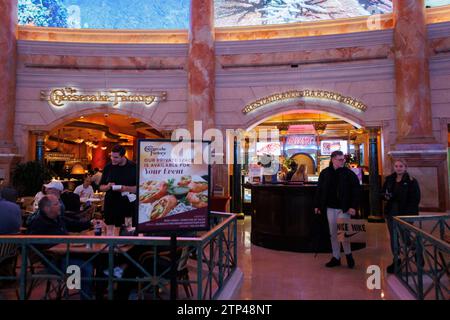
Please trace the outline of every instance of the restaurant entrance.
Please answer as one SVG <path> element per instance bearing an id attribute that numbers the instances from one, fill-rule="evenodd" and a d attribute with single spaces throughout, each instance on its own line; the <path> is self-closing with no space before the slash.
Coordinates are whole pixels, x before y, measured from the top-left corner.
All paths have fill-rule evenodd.
<path id="1" fill-rule="evenodd" d="M 240 147 L 245 160 L 242 169 L 242 184 L 270 181 L 268 177 L 264 177 L 264 168 L 260 165 L 263 158 L 268 156 L 279 163 L 279 169 L 275 177 L 270 178 L 271 182 L 286 183 L 291 180 L 293 171 L 303 165 L 305 166 L 306 179 L 303 183 L 312 184 L 317 183 L 320 172 L 329 165 L 331 153 L 336 150 L 341 150 L 346 156 L 347 164 L 357 175 L 361 183 L 366 190 L 364 202 L 369 203 L 369 159 L 370 135 L 369 130 L 338 116 L 319 111 L 309 111 L 303 110 L 299 112 L 292 112 L 275 115 L 263 121 L 248 131 L 248 138 Z M 242 187 L 242 205 L 244 213 L 251 214 L 251 189 Z M 259 132 L 271 130 L 276 131 L 277 140 L 263 141 L 259 138 L 265 135 Z M 377 131 L 375 139 L 377 152 L 373 155 L 380 161 L 378 156 L 381 152 L 379 133 Z M 258 139 L 252 142 L 250 138 L 255 132 Z M 368 206 L 363 209 L 365 215 L 370 215 Z M 382 168 L 380 163 L 377 168 Z"/>
<path id="2" fill-rule="evenodd" d="M 126 156 L 131 160 L 136 160 L 137 150 L 137 140 L 141 138 L 164 138 L 163 134 L 139 119 L 129 116 L 111 113 L 95 113 L 88 115 L 81 116 L 69 120 L 36 138 L 36 143 L 30 147 L 34 149 L 35 159 L 45 162 L 58 179 L 82 175 L 93 172 L 95 168 L 102 170 L 108 162 L 111 148 L 118 143 L 126 148 Z"/>

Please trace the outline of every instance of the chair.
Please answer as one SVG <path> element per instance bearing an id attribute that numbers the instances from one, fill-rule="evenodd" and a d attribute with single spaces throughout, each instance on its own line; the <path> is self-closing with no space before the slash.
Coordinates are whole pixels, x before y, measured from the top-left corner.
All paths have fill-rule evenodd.
<path id="1" fill-rule="evenodd" d="M 30 252 L 27 257 L 27 275 L 33 276 L 40 275 L 49 275 L 50 273 L 50 278 L 45 280 L 45 287 L 44 296 L 40 299 L 46 300 L 61 299 L 65 288 L 65 281 L 58 276 L 54 271 L 50 269 L 40 256 L 33 252 Z M 44 284 L 44 282 L 38 278 L 29 278 L 27 282 L 26 293 L 26 300 L 29 300 L 33 291 L 37 289 L 39 286 Z M 52 255 L 46 254 L 47 258 L 54 261 L 55 257 L 52 257 Z M 19 293 L 17 289 L 16 295 L 19 299 Z"/>
<path id="2" fill-rule="evenodd" d="M 189 247 L 179 247 L 177 250 L 178 263 L 177 266 L 177 281 L 178 285 L 182 285 L 185 291 L 186 295 L 189 299 L 194 296 L 192 287 L 190 281 L 189 274 L 189 270 L 187 264 L 189 257 Z M 141 265 L 144 265 L 153 259 L 154 255 L 154 252 L 150 251 L 142 254 L 139 259 Z M 166 266 L 165 270 L 170 264 L 170 251 L 163 251 L 158 254 L 158 258 L 165 261 L 164 265 Z M 156 290 L 155 285 L 152 289 L 156 291 L 156 295 L 160 300 L 159 290 Z M 170 285 L 170 280 L 165 277 L 165 286 Z M 141 284 L 139 282 L 139 292 L 141 288 Z M 177 293 L 177 299 L 178 297 L 178 291 Z M 168 276 L 168 274 L 165 275 Z"/>
<path id="3" fill-rule="evenodd" d="M 13 243 L 1 243 L 0 246 L 0 275 L 12 276 L 16 276 L 16 272 L 17 260 L 18 254 L 17 245 Z"/>

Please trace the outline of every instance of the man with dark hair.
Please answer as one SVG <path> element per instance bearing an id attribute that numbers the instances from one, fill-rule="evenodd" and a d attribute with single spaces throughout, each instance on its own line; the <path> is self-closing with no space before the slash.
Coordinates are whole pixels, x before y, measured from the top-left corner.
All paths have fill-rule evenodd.
<path id="1" fill-rule="evenodd" d="M 130 201 L 129 193 L 136 193 L 136 185 L 137 175 L 136 164 L 125 157 L 126 151 L 124 147 L 119 145 L 117 145 L 112 148 L 111 155 L 111 162 L 106 165 L 103 171 L 99 190 L 106 193 L 104 207 L 105 222 L 109 225 L 113 224 L 118 227 L 124 224 L 125 218 L 134 215 L 136 201 Z"/>
<path id="2" fill-rule="evenodd" d="M 20 232 L 20 228 L 22 223 L 22 217 L 20 208 L 15 202 L 17 196 L 17 192 L 11 188 L 6 187 L 1 190 L 0 197 L 0 234 L 15 234 Z"/>
<path id="3" fill-rule="evenodd" d="M 331 159 L 329 167 L 320 172 L 317 190 L 315 198 L 315 213 L 319 214 L 326 211 L 329 224 L 330 235 L 333 255 L 331 259 L 326 265 L 326 267 L 334 267 L 340 265 L 340 244 L 337 238 L 337 218 L 348 218 L 355 215 L 359 206 L 360 192 L 360 184 L 358 178 L 354 172 L 345 167 L 345 157 L 342 151 L 334 151 L 331 155 Z M 353 268 L 355 264 L 351 251 L 350 243 L 347 241 L 342 242 L 347 261 L 348 268 Z"/>
<path id="4" fill-rule="evenodd" d="M 5 187 L 1 189 L 0 194 L 0 198 L 2 198 L 6 200 L 16 204 L 17 198 L 18 198 L 18 194 L 16 190 L 13 188 L 9 187 Z"/>

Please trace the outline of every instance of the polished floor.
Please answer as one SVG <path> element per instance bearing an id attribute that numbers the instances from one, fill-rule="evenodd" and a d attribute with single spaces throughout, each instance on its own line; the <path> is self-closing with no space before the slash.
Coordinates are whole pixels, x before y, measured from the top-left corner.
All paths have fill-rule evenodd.
<path id="1" fill-rule="evenodd" d="M 330 269 L 323 266 L 330 258 L 330 254 L 321 254 L 301 253 L 271 250 L 254 245 L 250 242 L 251 224 L 251 218 L 247 216 L 242 220 L 238 220 L 238 265 L 243 273 L 243 279 L 240 287 L 232 297 L 232 299 L 245 300 L 289 300 L 342 299 L 353 300 L 376 299 L 398 299 L 398 297 L 387 284 L 386 266 L 390 264 L 392 260 L 390 252 L 387 229 L 385 223 L 368 223 L 368 247 L 352 252 L 356 262 L 355 269 L 348 269 L 344 257 L 342 266 Z M 366 271 L 369 265 L 378 265 L 381 270 L 381 290 L 368 290 L 366 283 L 369 275 Z M 15 285 L 0 288 L 0 299 L 16 299 Z M 34 293 L 31 299 L 39 299 L 43 294 L 44 287 Z M 193 276 L 195 276 L 195 263 L 191 267 Z M 185 299 L 184 293 L 182 289 L 179 298 Z"/>
<path id="2" fill-rule="evenodd" d="M 368 223 L 368 232 L 367 247 L 353 252 L 356 263 L 355 269 L 347 269 L 344 256 L 341 267 L 327 268 L 323 265 L 329 261 L 331 254 L 324 254 L 298 253 L 272 250 L 253 245 L 250 240 L 251 226 L 251 217 L 238 221 L 238 239 L 239 243 L 238 258 L 238 265 L 244 274 L 241 287 L 233 297 L 234 299 L 251 300 L 259 299 L 288 300 L 342 299 L 353 300 L 380 299 L 399 299 L 387 283 L 386 266 L 392 262 L 392 257 L 390 253 L 388 233 L 385 223 Z M 378 265 L 381 269 L 381 289 L 369 290 L 367 286 L 367 279 L 370 275 L 365 272 L 370 265 Z"/>

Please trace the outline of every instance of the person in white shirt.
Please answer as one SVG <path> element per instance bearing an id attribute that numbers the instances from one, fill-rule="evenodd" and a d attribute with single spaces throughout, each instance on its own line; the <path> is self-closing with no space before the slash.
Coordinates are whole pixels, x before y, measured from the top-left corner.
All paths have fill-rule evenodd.
<path id="1" fill-rule="evenodd" d="M 80 197 L 80 199 L 85 198 L 90 198 L 94 195 L 94 191 L 91 185 L 91 179 L 89 176 L 85 178 L 83 184 L 76 187 L 74 191 L 74 193 L 79 195 Z"/>

